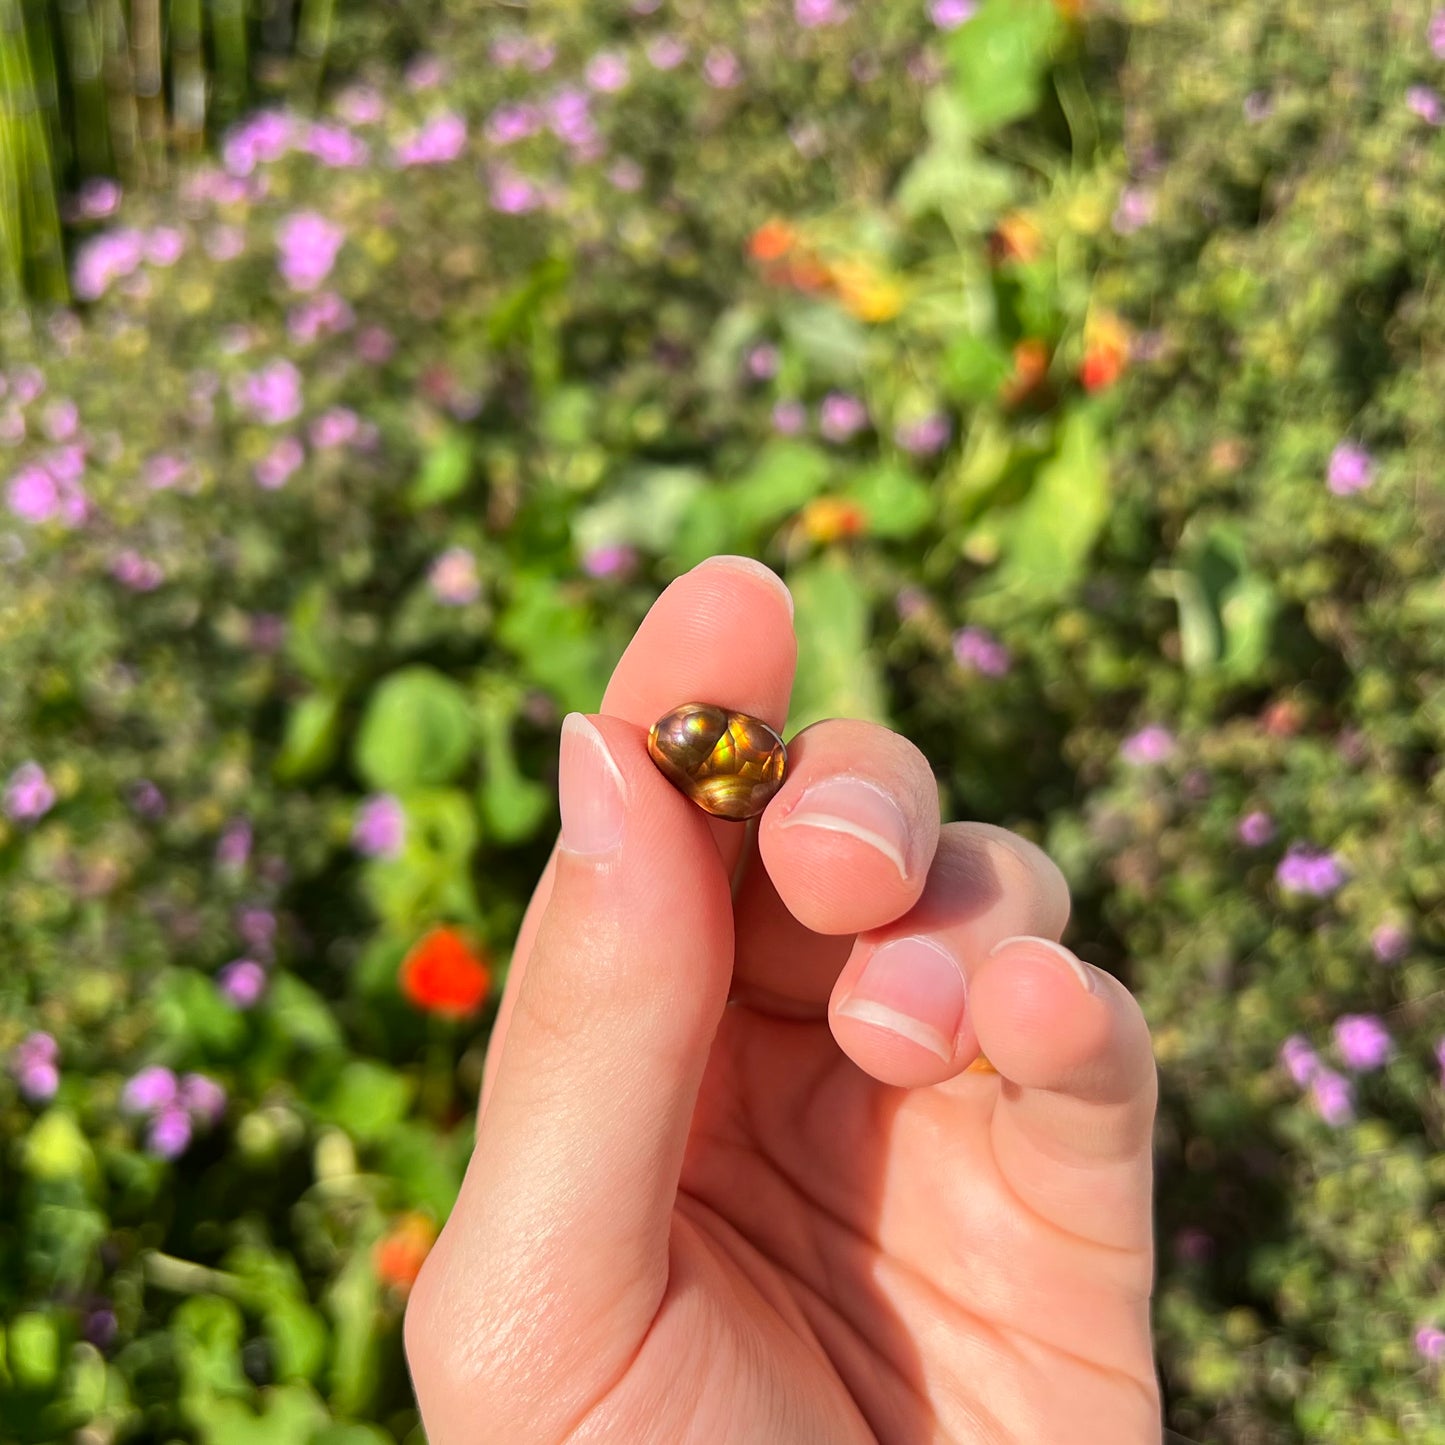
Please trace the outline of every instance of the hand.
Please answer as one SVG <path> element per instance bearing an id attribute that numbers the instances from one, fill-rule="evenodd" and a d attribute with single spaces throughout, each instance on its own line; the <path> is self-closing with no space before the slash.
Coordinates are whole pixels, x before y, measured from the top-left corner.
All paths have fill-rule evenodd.
<path id="1" fill-rule="evenodd" d="M 646 618 L 614 674 L 597 718 L 568 717 L 561 746 L 561 835 L 521 929 L 484 1081 L 475 1151 L 456 1207 L 413 1290 L 406 1323 L 408 1357 L 430 1445 L 597 1441 L 756 1445 L 947 1442 L 1023 1445 L 1145 1445 L 1162 1437 L 1149 1325 L 1152 1264 L 1150 1138 L 1157 1086 L 1146 1025 L 1128 991 L 1057 944 L 1070 907 L 1063 876 L 1033 844 L 994 826 L 940 823 L 935 781 L 922 754 L 898 734 L 854 720 L 823 721 L 791 741 L 788 780 L 754 829 L 710 819 L 666 782 L 645 752 L 647 726 L 681 701 L 717 702 L 783 726 L 796 661 L 790 601 L 778 578 L 746 559 L 714 558 L 672 584 Z M 994 1070 L 969 1069 L 982 1050 Z"/>

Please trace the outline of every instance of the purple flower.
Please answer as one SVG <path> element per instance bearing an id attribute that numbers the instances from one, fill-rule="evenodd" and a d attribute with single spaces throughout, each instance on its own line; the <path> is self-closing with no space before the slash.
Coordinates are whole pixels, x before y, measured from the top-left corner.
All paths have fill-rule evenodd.
<path id="1" fill-rule="evenodd" d="M 1275 823 L 1268 813 L 1261 810 L 1254 810 L 1241 819 L 1237 828 L 1237 836 L 1247 847 L 1256 848 L 1266 845 L 1275 836 Z"/>
<path id="2" fill-rule="evenodd" d="M 45 815 L 54 805 L 57 796 L 42 767 L 34 761 L 27 761 L 19 766 L 11 775 L 4 792 L 3 805 L 5 813 L 14 821 L 34 821 Z"/>
<path id="3" fill-rule="evenodd" d="M 1335 495 L 1343 496 L 1364 490 L 1371 486 L 1374 478 L 1374 464 L 1371 455 L 1363 448 L 1349 442 L 1341 442 L 1334 450 L 1330 458 L 1327 474 L 1327 487 Z"/>
<path id="4" fill-rule="evenodd" d="M 370 158 L 370 148 L 367 143 L 344 126 L 316 122 L 308 130 L 303 149 L 329 168 L 353 168 L 365 165 Z"/>
<path id="5" fill-rule="evenodd" d="M 585 78 L 589 88 L 602 93 L 615 93 L 625 88 L 630 78 L 630 72 L 626 57 L 616 52 L 601 52 L 591 59 L 585 70 Z"/>
<path id="6" fill-rule="evenodd" d="M 1297 844 L 1291 846 L 1276 868 L 1276 880 L 1285 891 L 1320 897 L 1329 896 L 1342 885 L 1346 876 L 1344 868 L 1335 855 L 1327 851 L 1316 850 L 1304 845 Z"/>
<path id="7" fill-rule="evenodd" d="M 192 1138 L 192 1123 L 185 1109 L 175 1104 L 170 1104 L 161 1109 L 153 1119 L 147 1136 L 146 1147 L 150 1153 L 162 1159 L 173 1160 L 183 1154 L 189 1146 Z"/>
<path id="8" fill-rule="evenodd" d="M 1435 1059 L 1441 1073 L 1440 1082 L 1442 1087 L 1445 1087 L 1445 1036 L 1436 1041 L 1435 1048 Z"/>
<path id="9" fill-rule="evenodd" d="M 164 582 L 164 572 L 158 564 L 131 549 L 124 549 L 113 559 L 110 570 L 113 578 L 129 590 L 141 593 L 153 591 Z"/>
<path id="10" fill-rule="evenodd" d="M 927 594 L 920 588 L 909 585 L 901 588 L 895 596 L 895 608 L 900 621 L 907 622 L 917 617 L 927 610 L 928 602 Z"/>
<path id="11" fill-rule="evenodd" d="M 256 652 L 266 654 L 278 652 L 284 643 L 286 635 L 286 624 L 285 619 L 275 614 L 265 613 L 257 613 L 250 619 L 249 636 L 249 646 Z"/>
<path id="12" fill-rule="evenodd" d="M 281 158 L 291 146 L 297 129 L 291 117 L 277 110 L 264 110 L 255 113 L 229 131 L 222 145 L 223 164 L 235 176 L 249 176 L 258 164 L 271 162 Z"/>
<path id="13" fill-rule="evenodd" d="M 634 548 L 625 544 L 615 543 L 594 547 L 585 552 L 582 558 L 582 568 L 592 578 L 605 579 L 622 577 L 630 574 L 638 564 L 638 555 Z"/>
<path id="14" fill-rule="evenodd" d="M 1118 235 L 1130 235 L 1152 222 L 1155 211 L 1155 199 L 1153 194 L 1141 188 L 1131 186 L 1125 188 L 1122 192 L 1112 218 L 1112 227 Z"/>
<path id="15" fill-rule="evenodd" d="M 60 492 L 55 480 L 48 471 L 35 464 L 28 464 L 13 476 L 7 486 L 6 499 L 9 510 L 18 519 L 34 525 L 42 524 L 56 516 L 60 509 Z"/>
<path id="16" fill-rule="evenodd" d="M 395 856 L 401 849 L 405 840 L 406 822 L 405 811 L 399 799 L 390 794 L 376 794 L 364 800 L 357 812 L 351 835 L 352 846 L 363 856 L 387 858 Z"/>
<path id="17" fill-rule="evenodd" d="M 840 23 L 848 17 L 849 10 L 837 0 L 795 0 L 794 11 L 796 22 L 806 28 L 815 28 L 834 25 Z"/>
<path id="18" fill-rule="evenodd" d="M 46 391 L 47 383 L 44 373 L 38 368 L 32 365 L 23 365 L 15 370 L 12 374 L 10 383 L 14 398 L 21 406 L 28 406 Z"/>
<path id="19" fill-rule="evenodd" d="M 0 443 L 8 445 L 17 445 L 25 439 L 27 431 L 24 415 L 15 408 L 0 410 Z"/>
<path id="20" fill-rule="evenodd" d="M 118 1333 L 118 1321 L 113 1309 L 107 1306 L 101 1306 L 87 1311 L 83 1327 L 83 1333 L 87 1342 L 102 1350 L 108 1349 L 114 1342 Z"/>
<path id="21" fill-rule="evenodd" d="M 395 354 L 396 344 L 394 336 L 384 327 L 377 325 L 367 325 L 356 336 L 356 353 L 361 360 L 372 365 L 382 365 Z"/>
<path id="22" fill-rule="evenodd" d="M 187 477 L 189 470 L 188 462 L 182 457 L 167 453 L 158 453 L 149 458 L 142 468 L 142 476 L 147 486 L 154 490 L 165 490 L 175 486 Z"/>
<path id="23" fill-rule="evenodd" d="M 1272 96 L 1265 90 L 1257 90 L 1247 95 L 1243 103 L 1243 111 L 1246 119 L 1252 123 L 1259 123 L 1266 119 L 1274 112 L 1274 102 Z"/>
<path id="24" fill-rule="evenodd" d="M 666 72 L 674 69 L 687 58 L 687 48 L 679 39 L 671 35 L 661 35 L 649 42 L 646 51 L 649 62 L 656 70 Z"/>
<path id="25" fill-rule="evenodd" d="M 772 412 L 772 423 L 775 430 L 784 435 L 795 435 L 801 433 L 806 426 L 807 418 L 806 411 L 802 403 L 795 400 L 784 400 L 776 403 Z"/>
<path id="26" fill-rule="evenodd" d="M 278 268 L 283 277 L 295 291 L 315 291 L 331 272 L 345 237 L 345 231 L 317 212 L 296 212 L 283 219 L 277 230 Z"/>
<path id="27" fill-rule="evenodd" d="M 1290 1074 L 1296 1085 L 1302 1088 L 1311 1083 L 1323 1065 L 1316 1052 L 1302 1035 L 1295 1034 L 1285 1040 L 1279 1052 L 1280 1059 Z"/>
<path id="28" fill-rule="evenodd" d="M 1400 924 L 1392 922 L 1386 922 L 1377 926 L 1371 936 L 1371 947 L 1377 961 L 1382 964 L 1393 964 L 1399 962 L 1409 951 L 1411 944 L 1410 932 Z"/>
<path id="29" fill-rule="evenodd" d="M 536 210 L 541 203 L 541 192 L 533 181 L 509 167 L 498 166 L 490 173 L 489 196 L 493 208 L 505 214 L 520 214 Z"/>
<path id="30" fill-rule="evenodd" d="M 1414 1338 L 1415 1348 L 1422 1358 L 1432 1363 L 1439 1363 L 1445 1360 L 1445 1331 L 1433 1325 L 1425 1325 L 1418 1329 Z"/>
<path id="31" fill-rule="evenodd" d="M 925 457 L 934 455 L 947 445 L 951 435 L 951 424 L 946 414 L 935 412 L 921 418 L 901 425 L 895 430 L 895 439 L 900 447 L 914 456 Z"/>
<path id="32" fill-rule="evenodd" d="M 383 97 L 372 87 L 362 84 L 351 86 L 338 96 L 336 102 L 337 113 L 348 123 L 354 125 L 372 124 L 381 120 L 385 113 Z"/>
<path id="33" fill-rule="evenodd" d="M 415 58 L 408 64 L 404 73 L 404 81 L 409 90 L 418 91 L 433 89 L 440 85 L 447 76 L 447 68 L 439 57 L 423 55 Z"/>
<path id="34" fill-rule="evenodd" d="M 166 801 L 161 791 L 153 781 L 146 779 L 140 779 L 130 789 L 130 805 L 141 817 L 151 820 L 156 820 L 163 816 L 166 810 Z"/>
<path id="35" fill-rule="evenodd" d="M 446 163 L 456 159 L 463 151 L 467 142 L 467 129 L 465 120 L 456 112 L 446 112 L 428 121 L 420 130 L 396 147 L 396 160 L 401 166 L 406 167 Z"/>
<path id="36" fill-rule="evenodd" d="M 965 23 L 977 12 L 977 0 L 934 0 L 929 9 L 930 17 L 935 25 L 942 30 L 953 30 Z"/>
<path id="37" fill-rule="evenodd" d="M 186 237 L 183 231 L 173 226 L 162 225 L 152 229 L 145 237 L 145 258 L 149 264 L 166 269 L 179 261 L 186 248 Z"/>
<path id="38" fill-rule="evenodd" d="M 277 359 L 244 377 L 238 390 L 237 401 L 259 421 L 267 425 L 279 425 L 294 419 L 302 409 L 302 380 L 300 371 L 288 360 Z"/>
<path id="39" fill-rule="evenodd" d="M 1326 1123 L 1336 1126 L 1349 1122 L 1354 1116 L 1354 1100 L 1353 1085 L 1346 1078 L 1332 1070 L 1322 1066 L 1315 1072 L 1310 1085 L 1311 1097 L 1317 1110 Z"/>
<path id="40" fill-rule="evenodd" d="M 488 141 L 495 146 L 506 146 L 527 138 L 536 133 L 541 127 L 542 118 L 536 106 L 526 103 L 511 103 L 498 106 L 488 118 L 485 129 L 485 135 Z"/>
<path id="41" fill-rule="evenodd" d="M 1334 1025 L 1334 1039 L 1341 1058 L 1347 1067 L 1355 1071 L 1368 1071 L 1381 1067 L 1394 1051 L 1392 1038 L 1382 1021 L 1374 1015 L 1344 1015 Z"/>
<path id="42" fill-rule="evenodd" d="M 1427 33 L 1429 46 L 1436 58 L 1445 59 L 1445 10 L 1435 11 L 1430 18 Z"/>
<path id="43" fill-rule="evenodd" d="M 118 280 L 131 275 L 144 258 L 144 238 L 138 230 L 121 229 L 101 233 L 87 240 L 77 249 L 72 284 L 78 298 L 89 301 L 97 300 Z"/>
<path id="44" fill-rule="evenodd" d="M 1214 1240 L 1208 1232 L 1197 1227 L 1187 1226 L 1178 1231 L 1174 1238 L 1174 1251 L 1179 1258 L 1192 1263 L 1203 1263 L 1214 1253 Z"/>
<path id="45" fill-rule="evenodd" d="M 353 410 L 340 406 L 329 408 L 313 421 L 309 430 L 309 438 L 313 447 L 319 450 L 333 449 L 345 446 L 356 438 L 360 429 L 360 418 Z"/>
<path id="46" fill-rule="evenodd" d="M 1143 766 L 1160 763 L 1168 760 L 1176 751 L 1176 740 L 1170 729 L 1158 724 L 1152 724 L 1144 727 L 1125 739 L 1120 750 L 1121 757 L 1131 766 Z"/>
<path id="47" fill-rule="evenodd" d="M 236 921 L 237 931 L 249 948 L 269 956 L 273 951 L 277 925 L 276 915 L 268 909 L 256 906 L 246 906 L 239 909 Z"/>
<path id="48" fill-rule="evenodd" d="M 253 837 L 251 825 L 245 819 L 237 819 L 228 824 L 219 839 L 216 851 L 216 862 L 224 867 L 243 868 L 249 859 Z"/>
<path id="49" fill-rule="evenodd" d="M 982 627 L 970 626 L 962 629 L 954 635 L 952 648 L 954 657 L 960 666 L 986 676 L 995 677 L 1006 675 L 1012 667 L 1012 657 L 1008 648 L 992 633 Z"/>
<path id="50" fill-rule="evenodd" d="M 742 70 L 740 62 L 734 52 L 727 48 L 719 46 L 708 51 L 703 63 L 703 73 L 706 83 L 716 89 L 733 89 L 742 81 Z"/>
<path id="51" fill-rule="evenodd" d="M 468 548 L 455 545 L 442 553 L 433 562 L 428 579 L 433 592 L 439 601 L 447 605 L 462 606 L 474 602 L 480 594 L 481 584 L 477 572 L 475 556 Z"/>
<path id="52" fill-rule="evenodd" d="M 746 368 L 750 376 L 758 380 L 766 380 L 776 375 L 779 368 L 781 358 L 778 348 L 774 345 L 764 343 L 751 348 L 746 358 Z"/>
<path id="53" fill-rule="evenodd" d="M 303 444 L 296 437 L 284 437 L 276 442 L 272 447 L 254 466 L 253 474 L 258 485 L 267 490 L 276 490 L 282 487 L 304 462 L 305 454 Z"/>
<path id="54" fill-rule="evenodd" d="M 227 1092 L 220 1083 L 206 1075 L 198 1073 L 186 1073 L 179 1082 L 180 1102 L 196 1120 L 211 1125 L 218 1123 L 225 1113 L 227 1106 Z"/>
<path id="55" fill-rule="evenodd" d="M 590 97 L 583 91 L 573 88 L 564 88 L 549 100 L 546 107 L 548 122 L 554 134 L 566 144 L 573 147 L 590 147 L 598 141 L 598 135 L 590 114 Z"/>
<path id="56" fill-rule="evenodd" d="M 78 215 L 81 219 L 90 220 L 104 219 L 114 214 L 119 208 L 123 194 L 121 186 L 112 178 L 94 177 L 84 182 L 77 193 L 76 204 Z"/>
<path id="57" fill-rule="evenodd" d="M 172 1070 L 162 1066 L 149 1066 L 132 1076 L 122 1090 L 120 1105 L 123 1111 L 133 1114 L 151 1114 L 175 1104 L 179 1096 L 178 1080 Z"/>
<path id="58" fill-rule="evenodd" d="M 641 188 L 644 178 L 644 174 L 641 165 L 631 158 L 624 157 L 619 159 L 613 164 L 608 173 L 608 180 L 616 189 L 630 193 L 635 193 Z"/>
<path id="59" fill-rule="evenodd" d="M 297 305 L 288 313 L 287 328 L 291 339 L 300 344 L 308 344 L 324 334 L 336 334 L 350 329 L 355 324 L 355 315 L 350 305 L 337 293 L 327 290 Z"/>
<path id="60" fill-rule="evenodd" d="M 52 441 L 63 442 L 71 440 L 76 434 L 79 424 L 79 411 L 74 401 L 68 398 L 54 400 L 46 409 L 43 423 L 46 433 Z"/>
<path id="61" fill-rule="evenodd" d="M 829 393 L 820 405 L 819 418 L 819 431 L 827 440 L 837 443 L 845 443 L 868 425 L 868 415 L 866 407 L 861 399 L 848 393 L 834 391 Z"/>
<path id="62" fill-rule="evenodd" d="M 210 228 L 205 235 L 203 243 L 208 255 L 217 262 L 225 262 L 236 258 L 245 251 L 246 234 L 240 227 L 224 224 L 219 224 Z"/>
<path id="63" fill-rule="evenodd" d="M 1439 126 L 1445 122 L 1445 103 L 1433 88 L 1422 85 L 1410 86 L 1406 93 L 1406 104 L 1409 110 L 1432 126 Z"/>
<path id="64" fill-rule="evenodd" d="M 243 957 L 225 965 L 217 976 L 217 987 L 223 998 L 239 1010 L 251 1009 L 260 999 L 265 990 L 267 979 L 266 971 L 259 962 Z"/>
<path id="65" fill-rule="evenodd" d="M 22 1094 L 32 1103 L 43 1103 L 54 1097 L 59 1085 L 59 1050 L 57 1042 L 49 1033 L 37 1031 L 26 1036 L 13 1050 L 10 1062 L 12 1073 Z"/>

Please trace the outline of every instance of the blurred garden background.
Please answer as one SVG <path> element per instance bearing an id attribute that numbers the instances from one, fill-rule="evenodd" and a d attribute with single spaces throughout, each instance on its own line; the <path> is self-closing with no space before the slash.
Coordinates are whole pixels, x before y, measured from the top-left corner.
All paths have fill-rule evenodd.
<path id="1" fill-rule="evenodd" d="M 421 1445 L 399 1343 L 405 1294 L 460 1182 L 490 1017 L 524 905 L 554 836 L 556 733 L 565 710 L 596 708 L 611 663 L 662 585 L 711 552 L 746 552 L 776 566 L 795 592 L 802 661 L 789 732 L 830 713 L 887 720 L 925 749 L 951 815 L 1011 825 L 1052 851 L 1075 890 L 1070 944 L 1138 991 L 1159 1058 L 1157 1347 L 1171 1428 L 1218 1445 L 1445 1441 L 1445 770 L 1445 290 L 1445 16 L 1411 0 L 734 0 L 409 0 L 0 0 L 0 1434 L 7 1444 Z"/>

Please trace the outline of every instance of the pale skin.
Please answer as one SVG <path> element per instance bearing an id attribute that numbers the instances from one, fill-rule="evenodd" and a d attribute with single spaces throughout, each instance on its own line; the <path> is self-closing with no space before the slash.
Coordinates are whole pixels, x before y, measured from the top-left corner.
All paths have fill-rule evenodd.
<path id="1" fill-rule="evenodd" d="M 1124 985 L 1060 947 L 1070 899 L 1057 866 L 1023 837 L 979 823 L 940 824 L 936 784 L 925 757 L 902 736 L 862 721 L 823 721 L 790 742 L 788 779 L 755 826 L 711 820 L 663 778 L 645 752 L 648 725 L 682 701 L 714 702 L 783 727 L 797 654 L 785 587 L 755 562 L 715 557 L 666 589 L 619 663 L 598 714 L 563 727 L 560 838 L 522 925 L 486 1067 L 474 1154 L 457 1204 L 410 1296 L 406 1352 L 430 1445 L 561 1445 L 584 1441 L 700 1445 L 943 1445 L 1158 1445 L 1162 1431 L 1148 1315 L 1153 1271 L 1150 1144 L 1157 1083 L 1146 1025 Z"/>

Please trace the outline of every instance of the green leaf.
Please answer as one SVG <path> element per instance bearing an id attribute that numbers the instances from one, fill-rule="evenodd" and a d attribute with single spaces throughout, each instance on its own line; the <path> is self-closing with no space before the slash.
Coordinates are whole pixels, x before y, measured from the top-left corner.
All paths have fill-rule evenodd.
<path id="1" fill-rule="evenodd" d="M 287 782 L 297 782 L 323 772 L 334 759 L 339 742 L 341 699 L 337 694 L 322 692 L 304 697 L 292 706 L 287 718 L 282 744 L 274 767 L 278 778 Z"/>
<path id="2" fill-rule="evenodd" d="M 374 909 L 392 929 L 403 933 L 442 917 L 457 920 L 475 919 L 478 909 L 470 878 L 471 856 L 479 838 L 474 805 L 468 795 L 456 789 L 415 790 L 401 795 L 407 822 L 403 850 L 394 858 L 372 860 L 363 871 L 363 886 Z"/>
<path id="3" fill-rule="evenodd" d="M 842 495 L 860 505 L 868 517 L 867 531 L 870 535 L 886 540 L 900 540 L 914 536 L 932 521 L 936 507 L 933 489 L 904 467 L 888 463 L 880 463 L 857 474 L 842 491 Z"/>
<path id="4" fill-rule="evenodd" d="M 7 1349 L 9 1369 L 17 1384 L 26 1391 L 48 1389 L 57 1379 L 60 1363 L 60 1335 L 56 1320 L 48 1314 L 31 1312 L 17 1315 L 8 1326 Z"/>
<path id="5" fill-rule="evenodd" d="M 229 1055 L 234 1054 L 246 1037 L 247 1025 L 244 1017 L 225 1001 L 211 979 L 192 969 L 175 968 L 167 971 L 158 982 L 154 997 L 155 1032 L 178 1054 Z"/>
<path id="6" fill-rule="evenodd" d="M 276 972 L 267 993 L 266 1022 L 292 1050 L 304 1052 L 339 1052 L 345 1048 L 345 1038 L 339 1023 L 322 997 L 292 973 Z"/>
<path id="7" fill-rule="evenodd" d="M 317 1431 L 330 1424 L 330 1417 L 318 1398 L 307 1386 L 297 1383 L 269 1389 L 261 1393 L 262 1409 L 258 1415 L 237 1399 L 217 1399 L 204 1406 L 196 1422 L 204 1445 L 309 1445 Z"/>
<path id="8" fill-rule="evenodd" d="M 449 1215 L 458 1195 L 472 1145 L 470 1132 L 459 1127 L 449 1136 L 440 1136 L 428 1126 L 412 1121 L 404 1121 L 396 1126 L 380 1146 L 380 1166 L 388 1177 L 395 1181 L 405 1203 L 443 1220 Z"/>
<path id="9" fill-rule="evenodd" d="M 24 1137 L 22 1158 L 24 1171 L 32 1179 L 49 1183 L 76 1180 L 91 1184 L 97 1179 L 97 1171 L 94 1151 L 72 1114 L 62 1108 L 51 1108 L 31 1127 Z"/>
<path id="10" fill-rule="evenodd" d="M 575 514 L 571 527 L 577 551 L 584 553 L 600 546 L 624 543 L 658 554 L 667 553 L 698 495 L 706 485 L 706 475 L 694 468 L 658 466 L 633 468 L 619 478 L 606 497 Z"/>
<path id="11" fill-rule="evenodd" d="M 323 1095 L 311 1101 L 313 1112 L 322 1121 L 339 1127 L 359 1143 L 369 1143 L 381 1138 L 407 1115 L 413 1093 L 413 1085 L 401 1074 L 383 1065 L 364 1060 L 352 1060 L 340 1070 Z"/>
<path id="12" fill-rule="evenodd" d="M 549 575 L 521 572 L 514 576 L 511 596 L 497 623 L 497 637 L 518 658 L 526 678 L 552 692 L 567 710 L 586 711 L 597 707 L 610 670 L 610 661 L 588 608 L 568 596 Z"/>
<path id="13" fill-rule="evenodd" d="M 452 427 L 445 430 L 427 450 L 418 473 L 407 494 L 407 502 L 413 508 L 419 510 L 449 501 L 465 489 L 471 477 L 473 450 L 471 438 L 460 429 Z"/>
<path id="14" fill-rule="evenodd" d="M 374 1425 L 352 1423 L 333 1425 L 313 1435 L 310 1445 L 394 1445 L 394 1437 Z"/>
<path id="15" fill-rule="evenodd" d="M 789 735 L 827 717 L 850 717 L 881 722 L 887 720 L 883 689 L 870 639 L 870 612 L 861 583 L 842 554 L 831 554 L 789 574 L 788 581 L 795 602 L 795 628 L 798 639 L 798 669 L 788 726 Z"/>
<path id="16" fill-rule="evenodd" d="M 246 1329 L 241 1311 L 233 1301 L 216 1295 L 202 1294 L 185 1299 L 173 1312 L 168 1325 L 187 1396 L 237 1395 L 249 1392 L 249 1384 L 241 1370 L 240 1352 Z"/>
<path id="17" fill-rule="evenodd" d="M 499 348 L 528 330 L 532 322 L 548 299 L 563 289 L 571 275 L 571 263 L 560 257 L 549 257 L 538 263 L 526 279 L 494 308 L 487 321 L 487 337 L 490 345 Z"/>
<path id="18" fill-rule="evenodd" d="M 552 810 L 552 791 L 540 783 L 523 775 L 517 764 L 512 736 L 513 712 L 501 696 L 483 698 L 479 706 L 483 779 L 478 801 L 483 821 L 490 839 L 502 843 L 514 843 L 532 837 Z"/>
<path id="19" fill-rule="evenodd" d="M 1078 580 L 1109 512 L 1109 487 L 1103 450 L 1089 414 L 1078 410 L 1066 419 L 1056 454 L 1042 464 L 1026 497 L 1006 518 L 1000 518 L 999 542 L 1003 557 L 994 577 L 998 584 L 1037 599 L 1057 597 L 1067 592 Z"/>
<path id="20" fill-rule="evenodd" d="M 372 694 L 360 725 L 353 754 L 356 771 L 373 789 L 393 791 L 448 782 L 464 769 L 470 755 L 473 736 L 472 710 L 465 690 L 433 668 L 418 665 L 400 670 L 385 678 Z"/>
<path id="21" fill-rule="evenodd" d="M 334 1347 L 331 1375 L 331 1400 L 336 1413 L 351 1415 L 367 1412 L 380 1372 L 380 1289 L 370 1256 L 371 1239 L 363 1239 L 326 1293 L 325 1306 L 334 1323 Z"/>
<path id="22" fill-rule="evenodd" d="M 954 73 L 954 89 L 972 126 L 982 135 L 1029 114 L 1039 105 L 1055 39 L 1062 26 L 1054 0 L 985 0 L 975 16 L 953 33 L 949 47 Z"/>
<path id="23" fill-rule="evenodd" d="M 978 403 L 992 400 L 1008 380 L 1012 370 L 1012 359 L 1006 349 L 991 339 L 973 335 L 961 335 L 951 344 L 940 360 L 940 380 L 945 392 L 953 400 L 968 403 Z"/>
<path id="24" fill-rule="evenodd" d="M 764 445 L 746 472 L 727 485 L 725 504 L 729 514 L 745 535 L 776 524 L 792 514 L 822 492 L 834 470 L 834 463 L 828 455 L 811 444 L 779 438 Z"/>
<path id="25" fill-rule="evenodd" d="M 343 640 L 341 621 L 333 598 L 322 582 L 318 581 L 303 589 L 292 606 L 286 630 L 285 655 L 311 682 L 321 685 L 332 683 L 344 672 L 350 650 Z"/>
<path id="26" fill-rule="evenodd" d="M 978 152 L 967 109 L 955 95 L 943 88 L 932 91 L 924 100 L 924 115 L 931 141 L 901 177 L 895 200 L 906 215 L 914 219 L 936 211 L 945 216 L 956 231 L 980 233 L 990 228 L 1000 214 L 1015 202 L 1019 189 L 1018 172 Z"/>
<path id="27" fill-rule="evenodd" d="M 810 373 L 823 379 L 844 382 L 856 380 L 868 359 L 869 339 L 866 327 L 839 307 L 821 302 L 797 302 L 781 309 L 780 320 L 785 339 L 808 363 Z"/>

